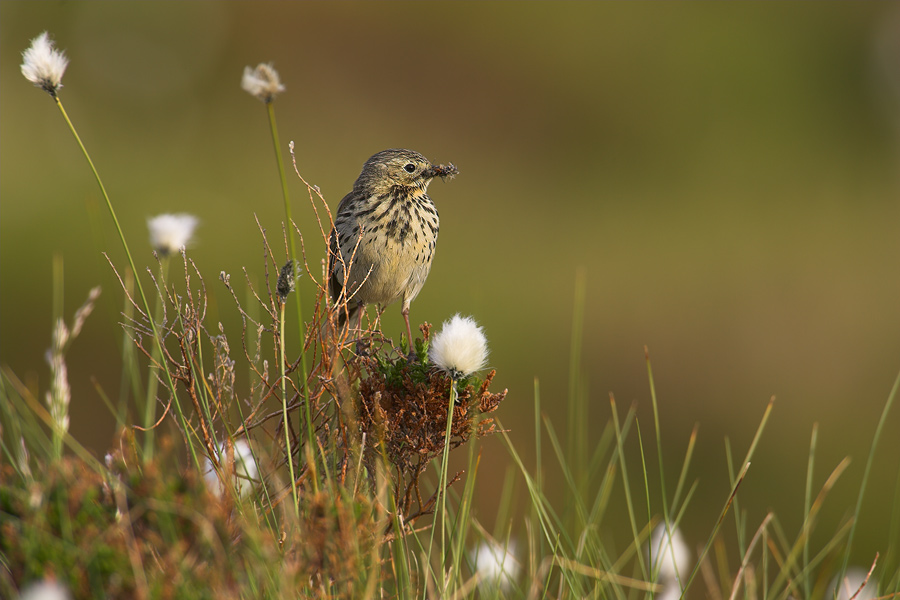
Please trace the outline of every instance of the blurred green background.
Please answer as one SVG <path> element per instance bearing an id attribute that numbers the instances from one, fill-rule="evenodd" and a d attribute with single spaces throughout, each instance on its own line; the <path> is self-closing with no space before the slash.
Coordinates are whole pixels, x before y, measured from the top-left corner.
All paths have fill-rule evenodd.
<path id="1" fill-rule="evenodd" d="M 460 168 L 458 179 L 430 187 L 443 221 L 431 278 L 412 308 L 412 320 L 439 323 L 456 312 L 474 315 L 489 335 L 497 389 L 511 389 L 499 415 L 531 468 L 534 462 L 533 379 L 540 378 L 543 408 L 563 431 L 576 271 L 583 268 L 587 283 L 583 368 L 592 440 L 608 422 L 610 391 L 622 410 L 636 401 L 644 439 L 652 451 L 652 417 L 643 346 L 650 348 L 659 399 L 668 478 L 674 483 L 693 424 L 701 424 L 692 473 L 701 481 L 684 526 L 691 545 L 704 542 L 728 493 L 724 438 L 743 456 L 771 394 L 778 396 L 772 418 L 740 496 L 754 526 L 773 508 L 792 537 L 801 525 L 807 450 L 813 423 L 820 423 L 815 490 L 845 455 L 854 460 L 825 505 L 818 539 L 827 538 L 854 504 L 872 434 L 900 364 L 900 9 L 897 3 L 611 3 L 589 4 L 183 2 L 3 2 L 0 6 L 0 361 L 41 392 L 47 388 L 53 254 L 64 256 L 66 318 L 98 283 L 105 288 L 99 307 L 69 355 L 73 434 L 98 453 L 106 451 L 115 422 L 98 398 L 93 380 L 115 398 L 121 377 L 121 292 L 101 251 L 120 267 L 127 264 L 93 177 L 51 99 L 20 76 L 21 52 L 40 31 L 48 30 L 71 60 L 60 95 L 101 173 L 140 267 L 152 264 L 145 218 L 164 212 L 191 212 L 202 220 L 190 255 L 204 274 L 211 298 L 210 324 L 221 320 L 238 348 L 238 313 L 216 276 L 226 270 L 240 286 L 242 266 L 262 279 L 262 246 L 253 215 L 271 232 L 279 232 L 283 208 L 264 106 L 239 88 L 243 66 L 272 61 L 288 89 L 275 102 L 282 143 L 295 140 L 300 171 L 335 207 L 372 153 L 388 147 L 408 147 Z M 870 564 L 875 551 L 885 552 L 900 462 L 900 407 L 895 407 L 873 469 L 853 562 Z M 479 516 L 491 525 L 500 485 L 511 462 L 498 439 L 485 442 L 477 497 Z M 314 265 L 324 254 L 303 185 L 291 177 L 294 212 Z M 389 308 L 384 328 L 399 335 L 402 323 L 397 306 Z M 624 529 L 609 535 L 620 548 L 629 541 Z M 299 286 L 309 308 L 313 289 L 306 280 Z M 549 454 L 544 469 L 556 477 Z"/>

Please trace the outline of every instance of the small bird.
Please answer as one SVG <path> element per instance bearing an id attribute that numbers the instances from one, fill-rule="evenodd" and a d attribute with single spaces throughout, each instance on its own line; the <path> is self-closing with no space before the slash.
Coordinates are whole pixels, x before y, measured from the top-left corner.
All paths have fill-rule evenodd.
<path id="1" fill-rule="evenodd" d="M 430 271 L 439 229 L 439 216 L 434 204 L 427 194 L 427 188 L 434 177 L 454 177 L 459 171 L 453 164 L 435 165 L 419 153 L 405 149 L 388 149 L 374 155 L 366 161 L 351 191 L 341 200 L 329 239 L 330 292 L 338 314 L 338 322 L 341 326 L 356 315 L 360 327 L 365 305 L 375 303 L 383 307 L 402 299 L 402 311 L 411 348 L 412 338 L 409 317 L 410 304 L 420 292 Z"/>

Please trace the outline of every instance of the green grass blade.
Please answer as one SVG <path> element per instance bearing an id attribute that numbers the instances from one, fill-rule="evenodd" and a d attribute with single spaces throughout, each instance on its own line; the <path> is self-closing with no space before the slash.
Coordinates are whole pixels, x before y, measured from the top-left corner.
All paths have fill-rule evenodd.
<path id="1" fill-rule="evenodd" d="M 853 515 L 853 519 L 845 549 L 842 565 L 839 575 L 838 581 L 843 581 L 849 563 L 854 536 L 861 512 L 867 485 L 874 459 L 876 449 L 889 413 L 900 388 L 900 373 L 899 371 L 886 401 L 875 431 L 865 467 L 855 509 Z"/>

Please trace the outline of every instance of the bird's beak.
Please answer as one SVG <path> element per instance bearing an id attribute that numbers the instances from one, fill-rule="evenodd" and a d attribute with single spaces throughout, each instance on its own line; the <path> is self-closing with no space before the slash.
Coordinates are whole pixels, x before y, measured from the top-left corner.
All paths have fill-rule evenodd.
<path id="1" fill-rule="evenodd" d="M 448 165 L 434 165 L 427 171 L 427 175 L 430 177 L 452 178 L 458 174 L 458 168 L 450 162 Z"/>

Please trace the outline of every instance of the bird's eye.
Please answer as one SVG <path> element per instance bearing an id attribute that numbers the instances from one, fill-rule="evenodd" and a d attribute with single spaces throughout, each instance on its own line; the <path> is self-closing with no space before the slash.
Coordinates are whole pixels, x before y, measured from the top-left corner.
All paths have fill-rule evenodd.
<path id="1" fill-rule="evenodd" d="M 416 171 L 416 166 L 412 163 L 407 163 L 404 168 L 408 173 L 412 173 Z"/>

